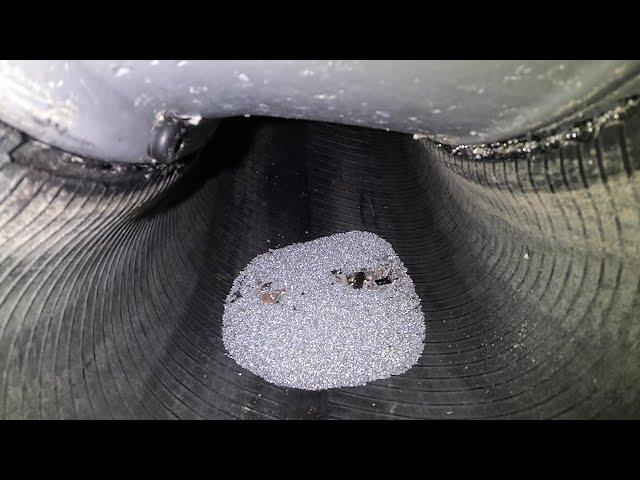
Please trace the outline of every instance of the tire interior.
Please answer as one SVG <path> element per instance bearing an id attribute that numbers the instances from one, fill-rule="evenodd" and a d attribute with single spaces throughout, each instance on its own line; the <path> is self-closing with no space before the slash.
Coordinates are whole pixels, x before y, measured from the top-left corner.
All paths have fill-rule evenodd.
<path id="1" fill-rule="evenodd" d="M 640 416 L 639 308 L 640 257 L 640 117 L 635 111 L 623 120 L 608 123 L 594 137 L 538 152 L 485 160 L 457 154 L 439 144 L 394 132 L 313 122 L 254 117 L 224 120 L 206 148 L 183 166 L 150 170 L 95 166 L 90 161 L 63 168 L 27 148 L 31 141 L 23 136 L 18 146 L 6 147 L 0 161 L 0 409 L 2 418 L 240 418 L 244 419 L 597 418 L 636 418 Z M 421 360 L 406 373 L 360 387 L 311 392 L 277 387 L 241 368 L 225 354 L 221 336 L 223 302 L 236 276 L 255 256 L 273 248 L 350 230 L 370 230 L 390 242 L 404 263 L 420 297 L 428 326 Z M 0 145 L 17 132 L 7 127 L 0 134 Z"/>

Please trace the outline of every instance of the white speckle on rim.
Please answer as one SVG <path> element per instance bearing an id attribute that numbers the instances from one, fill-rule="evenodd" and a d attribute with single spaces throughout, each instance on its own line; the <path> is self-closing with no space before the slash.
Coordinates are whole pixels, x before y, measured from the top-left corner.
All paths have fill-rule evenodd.
<path id="1" fill-rule="evenodd" d="M 129 67 L 125 66 L 115 66 L 113 69 L 114 76 L 117 77 L 121 77 L 126 75 L 130 73 L 131 69 Z"/>
<path id="2" fill-rule="evenodd" d="M 208 87 L 203 85 L 204 86 L 189 86 L 189 93 L 194 94 L 198 94 L 209 91 L 208 90 Z"/>
<path id="3" fill-rule="evenodd" d="M 192 115 L 184 116 L 180 117 L 185 121 L 185 123 L 196 126 L 200 123 L 202 119 L 201 115 L 195 114 L 197 115 Z"/>
<path id="4" fill-rule="evenodd" d="M 336 95 L 332 94 L 317 94 L 313 96 L 313 98 L 321 100 L 331 100 L 336 98 Z"/>

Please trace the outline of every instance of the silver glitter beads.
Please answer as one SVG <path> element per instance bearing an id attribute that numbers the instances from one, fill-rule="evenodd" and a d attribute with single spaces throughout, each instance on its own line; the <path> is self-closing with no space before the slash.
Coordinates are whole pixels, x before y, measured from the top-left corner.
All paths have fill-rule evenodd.
<path id="1" fill-rule="evenodd" d="M 416 363 L 422 353 L 425 335 L 424 317 L 413 283 L 391 245 L 374 233 L 354 231 L 333 235 L 267 252 L 256 257 L 236 279 L 226 300 L 223 321 L 223 341 L 228 353 L 240 365 L 269 382 L 283 386 L 311 390 L 363 385 L 368 382 L 404 373 Z"/>

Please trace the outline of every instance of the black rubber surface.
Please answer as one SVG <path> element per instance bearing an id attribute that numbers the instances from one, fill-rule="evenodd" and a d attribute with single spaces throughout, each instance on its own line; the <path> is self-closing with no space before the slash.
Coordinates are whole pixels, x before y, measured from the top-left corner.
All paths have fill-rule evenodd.
<path id="1" fill-rule="evenodd" d="M 225 120 L 208 149 L 185 170 L 131 171 L 69 160 L 54 149 L 44 149 L 7 128 L 0 129 L 0 153 L 0 416 L 4 418 L 303 418 L 360 419 L 475 418 L 640 418 L 640 324 L 638 298 L 640 286 L 640 118 L 636 115 L 606 125 L 594 140 L 575 142 L 541 155 L 491 161 L 463 160 L 430 143 L 399 134 L 335 125 L 258 118 Z M 283 389 L 262 381 L 226 356 L 221 339 L 222 302 L 237 274 L 256 255 L 270 248 L 355 229 L 372 231 L 392 243 L 414 280 L 427 320 L 427 341 L 419 363 L 405 374 L 362 387 L 313 392 Z"/>

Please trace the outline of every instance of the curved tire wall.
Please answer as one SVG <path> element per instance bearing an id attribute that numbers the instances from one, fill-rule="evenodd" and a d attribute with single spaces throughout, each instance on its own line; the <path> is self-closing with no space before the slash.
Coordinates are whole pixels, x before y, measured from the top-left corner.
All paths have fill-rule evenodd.
<path id="1" fill-rule="evenodd" d="M 3 126 L 0 132 L 0 239 L 0 417 L 11 418 L 640 418 L 639 306 L 640 270 L 640 195 L 637 170 L 640 165 L 640 119 L 636 113 L 623 121 L 608 122 L 593 140 L 572 142 L 544 153 L 476 161 L 404 135 L 336 125 L 257 118 L 225 120 L 208 148 L 186 168 L 127 168 L 74 157 L 38 144 Z M 414 280 L 427 320 L 427 340 L 420 362 L 405 374 L 362 387 L 310 392 L 281 388 L 262 381 L 226 356 L 221 338 L 222 302 L 239 271 L 256 255 L 268 249 L 352 229 L 370 230 L 391 242 Z"/>

